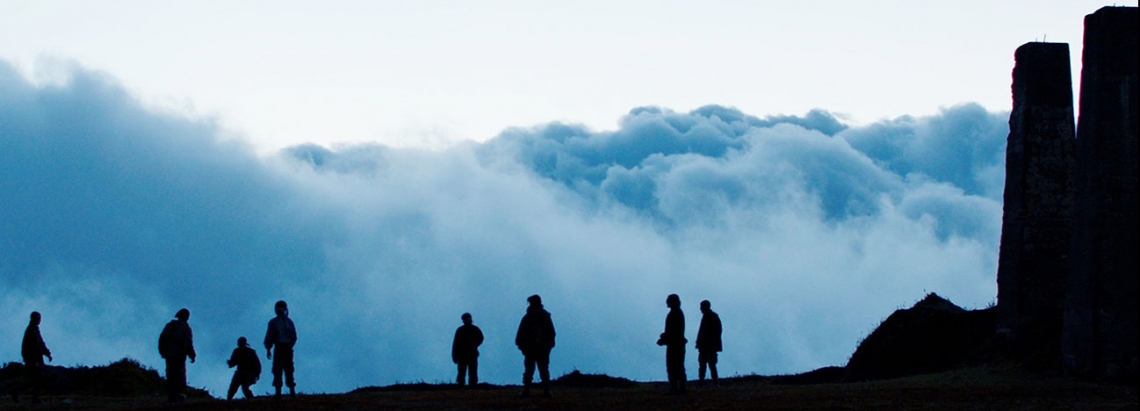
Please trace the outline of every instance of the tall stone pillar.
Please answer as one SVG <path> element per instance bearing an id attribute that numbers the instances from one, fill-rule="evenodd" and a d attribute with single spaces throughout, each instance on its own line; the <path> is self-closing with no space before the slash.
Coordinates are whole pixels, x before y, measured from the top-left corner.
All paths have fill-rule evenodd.
<path id="1" fill-rule="evenodd" d="M 1138 93 L 1137 82 L 1138 13 L 1136 7 L 1105 7 L 1086 17 L 1081 79 L 1080 106 L 1076 146 L 1076 193 L 1074 199 L 1074 235 L 1067 284 L 1063 346 L 1063 363 L 1067 371 L 1073 374 L 1099 378 L 1118 379 L 1137 378 L 1138 286 L 1140 251 L 1138 247 L 1138 156 L 1137 141 Z"/>
<path id="2" fill-rule="evenodd" d="M 1013 346 L 1020 354 L 1036 356 L 1035 361 L 1044 361 L 1051 367 L 1059 368 L 1065 280 L 1071 237 L 1072 178 L 1075 145 L 1073 97 L 1068 43 L 1026 43 L 1016 50 L 1012 89 L 1013 107 L 1009 120 L 1010 131 L 1007 142 L 1003 221 L 998 270 L 998 327 L 1001 334 L 1011 337 Z"/>

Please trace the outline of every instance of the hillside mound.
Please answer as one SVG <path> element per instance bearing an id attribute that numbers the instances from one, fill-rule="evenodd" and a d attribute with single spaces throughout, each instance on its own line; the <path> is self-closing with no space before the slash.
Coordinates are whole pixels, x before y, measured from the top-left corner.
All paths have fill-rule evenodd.
<path id="1" fill-rule="evenodd" d="M 631 380 L 620 377 L 613 377 L 603 374 L 584 374 L 577 370 L 575 370 L 554 380 L 553 385 L 557 387 L 592 388 L 629 388 L 636 387 L 637 383 Z"/>
<path id="2" fill-rule="evenodd" d="M 990 356 L 987 351 L 994 338 L 996 322 L 994 309 L 966 310 L 931 292 L 911 308 L 896 310 L 859 344 L 846 366 L 845 381 L 859 381 L 900 377 L 948 370 L 960 366 L 980 363 Z"/>
<path id="3" fill-rule="evenodd" d="M 86 367 L 88 366 L 73 367 L 46 366 L 44 370 L 44 381 L 43 394 L 61 396 L 75 395 L 99 397 L 157 397 L 166 395 L 166 381 L 156 370 L 145 367 L 135 360 L 125 358 L 104 366 Z M 12 362 L 0 369 L 0 387 L 13 387 L 24 382 L 24 364 Z M 210 398 L 209 392 L 195 388 L 189 388 L 186 392 L 189 398 Z"/>

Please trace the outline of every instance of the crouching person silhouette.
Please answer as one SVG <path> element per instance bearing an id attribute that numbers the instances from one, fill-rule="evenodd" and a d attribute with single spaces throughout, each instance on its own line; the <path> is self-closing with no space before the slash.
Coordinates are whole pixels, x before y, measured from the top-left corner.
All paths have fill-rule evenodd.
<path id="1" fill-rule="evenodd" d="M 186 359 L 189 358 L 191 363 L 195 362 L 196 356 L 193 344 L 192 330 L 188 323 L 190 313 L 188 309 L 182 308 L 175 314 L 175 319 L 166 324 L 159 338 L 158 347 L 161 356 L 166 360 L 166 375 L 168 386 L 168 402 L 181 402 L 185 400 L 184 391 L 187 385 L 186 376 Z"/>
<path id="2" fill-rule="evenodd" d="M 469 374 L 468 384 L 473 387 L 478 385 L 478 359 L 479 353 L 478 348 L 484 340 L 484 336 L 480 329 L 472 323 L 472 315 L 464 312 L 461 317 L 463 324 L 456 330 L 453 342 L 452 353 L 453 362 L 458 366 L 457 384 L 462 387 L 465 382 L 465 374 Z"/>
<path id="3" fill-rule="evenodd" d="M 22 340 L 21 354 L 24 362 L 24 368 L 26 381 L 22 384 L 15 385 L 10 392 L 11 397 L 14 402 L 19 403 L 19 391 L 30 388 L 33 404 L 39 404 L 39 394 L 43 384 L 43 375 L 45 364 L 42 357 L 47 356 L 49 362 L 52 361 L 52 355 L 42 338 L 39 327 L 42 318 L 39 312 L 33 311 L 30 315 L 30 319 Z"/>
<path id="4" fill-rule="evenodd" d="M 678 395 L 686 393 L 685 385 L 686 377 L 684 365 L 685 347 L 687 340 L 684 336 L 685 328 L 685 322 L 684 315 L 681 309 L 681 302 L 678 295 L 670 294 L 667 298 L 666 302 L 670 310 L 666 318 L 664 331 L 657 342 L 658 346 L 666 346 L 666 360 L 668 379 L 670 383 L 669 395 Z"/>
<path id="5" fill-rule="evenodd" d="M 534 294 L 527 299 L 529 305 L 527 311 L 520 323 L 516 336 L 516 345 L 524 355 L 524 372 L 523 381 L 524 387 L 520 397 L 525 398 L 529 396 L 535 368 L 537 366 L 542 383 L 544 397 L 551 397 L 549 374 L 549 363 L 550 353 L 555 344 L 555 330 L 550 314 L 543 307 L 540 296 Z"/>
<path id="6" fill-rule="evenodd" d="M 230 358 L 227 362 L 228 367 L 232 368 L 236 368 L 231 381 L 227 394 L 227 400 L 232 400 L 240 387 L 246 399 L 250 399 L 255 396 L 249 387 L 254 384 L 259 380 L 261 372 L 261 363 L 255 350 L 249 346 L 247 339 L 243 336 L 237 340 L 237 347 L 233 351 Z"/>
<path id="7" fill-rule="evenodd" d="M 272 360 L 273 385 L 275 389 L 275 394 L 274 398 L 279 399 L 282 391 L 282 374 L 284 374 L 284 383 L 289 389 L 289 396 L 295 396 L 293 349 L 297 340 L 297 336 L 294 324 L 288 316 L 288 307 L 286 301 L 277 301 L 275 305 L 276 317 L 270 320 L 264 341 L 264 345 L 267 351 L 267 358 Z"/>

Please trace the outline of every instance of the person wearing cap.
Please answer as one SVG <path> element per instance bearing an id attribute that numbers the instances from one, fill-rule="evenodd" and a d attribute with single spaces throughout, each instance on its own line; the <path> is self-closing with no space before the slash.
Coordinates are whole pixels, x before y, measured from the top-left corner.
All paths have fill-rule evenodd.
<path id="1" fill-rule="evenodd" d="M 666 357 L 667 373 L 670 384 L 668 394 L 677 395 L 686 393 L 685 385 L 686 377 L 684 365 L 685 347 L 687 340 L 684 336 L 685 328 L 685 322 L 684 315 L 681 309 L 681 302 L 678 295 L 670 294 L 667 298 L 666 303 L 670 310 L 666 318 L 664 332 L 660 335 L 657 345 L 666 347 Z"/>
<path id="2" fill-rule="evenodd" d="M 463 325 L 457 328 L 453 339 L 452 356 L 453 363 L 457 364 L 458 369 L 457 384 L 461 387 L 465 385 L 465 375 L 469 375 L 468 384 L 473 387 L 478 385 L 478 359 L 479 353 L 478 348 L 484 340 L 484 336 L 479 327 L 473 325 L 471 313 L 464 313 L 461 317 Z"/>
<path id="3" fill-rule="evenodd" d="M 30 315 L 30 319 L 22 340 L 21 354 L 23 359 L 26 382 L 22 385 L 18 385 L 11 390 L 10 394 L 14 402 L 19 403 L 19 392 L 26 388 L 30 388 L 33 404 L 39 403 L 39 394 L 43 384 L 43 373 L 45 366 L 43 357 L 47 357 L 49 362 L 52 361 L 52 355 L 42 338 L 39 327 L 42 318 L 39 312 L 33 311 Z"/>
<path id="4" fill-rule="evenodd" d="M 226 361 L 229 368 L 236 368 L 231 381 L 227 394 L 227 400 L 232 400 L 240 387 L 246 399 L 250 399 L 255 396 L 249 387 L 254 384 L 259 380 L 261 372 L 261 363 L 255 350 L 249 346 L 248 342 L 246 337 L 242 336 L 237 341 L 237 347 L 233 351 L 230 358 Z"/>
<path id="5" fill-rule="evenodd" d="M 275 389 L 275 398 L 280 398 L 282 389 L 282 376 L 284 373 L 284 383 L 289 389 L 290 396 L 295 396 L 294 365 L 293 361 L 294 347 L 297 340 L 297 335 L 293 321 L 288 316 L 288 307 L 286 301 L 276 301 L 275 308 L 276 316 L 269 321 L 264 343 L 267 353 L 267 358 L 272 360 L 273 385 Z"/>
<path id="6" fill-rule="evenodd" d="M 698 331 L 695 347 L 698 352 L 698 368 L 699 382 L 703 384 L 707 367 L 710 373 L 711 379 L 714 386 L 718 385 L 718 373 L 717 368 L 718 352 L 722 351 L 722 325 L 718 314 L 711 310 L 711 303 L 707 300 L 703 300 L 700 304 L 700 309 L 702 313 L 702 317 Z"/>
<path id="7" fill-rule="evenodd" d="M 187 385 L 186 374 L 186 359 L 189 358 L 191 363 L 195 362 L 196 354 L 193 344 L 193 337 L 192 330 L 188 323 L 190 313 L 188 309 L 182 308 L 176 314 L 174 319 L 167 323 L 159 337 L 158 347 L 161 356 L 166 360 L 166 375 L 168 386 L 168 402 L 180 402 L 185 400 L 184 391 Z"/>
<path id="8" fill-rule="evenodd" d="M 524 387 L 520 397 L 529 397 L 531 385 L 536 365 L 542 382 L 544 397 L 550 397 L 549 364 L 550 353 L 555 344 L 555 330 L 550 313 L 543 308 L 540 296 L 532 295 L 527 300 L 529 304 L 527 311 L 520 323 L 516 336 L 515 344 L 524 355 L 524 372 L 523 381 Z"/>

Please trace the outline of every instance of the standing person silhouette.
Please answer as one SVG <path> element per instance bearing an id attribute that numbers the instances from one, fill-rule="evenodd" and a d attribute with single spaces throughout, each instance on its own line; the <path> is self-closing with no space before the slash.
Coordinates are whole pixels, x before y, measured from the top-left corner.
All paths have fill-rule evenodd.
<path id="1" fill-rule="evenodd" d="M 243 336 L 237 340 L 237 348 L 234 349 L 230 357 L 227 361 L 227 366 L 231 368 L 236 368 L 227 393 L 227 400 L 232 400 L 240 387 L 246 399 L 250 399 L 254 397 L 250 387 L 258 381 L 262 370 L 260 361 L 255 350 L 249 346 L 247 338 Z"/>
<path id="2" fill-rule="evenodd" d="M 684 365 L 685 347 L 687 340 L 684 336 L 685 328 L 685 322 L 684 315 L 681 309 L 681 302 L 678 295 L 670 294 L 667 298 L 666 303 L 670 310 L 666 318 L 664 331 L 657 342 L 658 346 L 666 346 L 666 361 L 668 377 L 670 384 L 669 395 L 680 395 L 686 393 L 685 387 L 686 377 Z"/>
<path id="3" fill-rule="evenodd" d="M 26 381 L 23 386 L 17 386 L 12 389 L 10 394 L 14 402 L 19 403 L 19 392 L 26 388 L 30 388 L 33 404 L 39 404 L 39 396 L 43 383 L 43 375 L 45 364 L 42 357 L 47 356 L 49 362 L 52 361 L 52 355 L 45 343 L 40 332 L 41 314 L 33 310 L 30 315 L 30 320 L 23 337 L 21 351 L 24 363 Z"/>
<path id="4" fill-rule="evenodd" d="M 706 365 L 710 372 L 711 380 L 714 386 L 718 385 L 718 373 L 717 368 L 718 352 L 722 351 L 722 325 L 718 314 L 711 310 L 711 303 L 707 300 L 700 302 L 700 309 L 702 313 L 702 317 L 695 345 L 698 352 L 699 371 L 699 380 L 702 385 L 706 374 Z"/>
<path id="5" fill-rule="evenodd" d="M 295 396 L 294 365 L 293 361 L 294 353 L 293 349 L 297 339 L 297 335 L 293 321 L 288 316 L 288 307 L 285 301 L 281 300 L 276 302 L 275 307 L 276 316 L 269 321 L 264 343 L 267 353 L 267 358 L 272 360 L 273 385 L 275 389 L 275 399 L 280 399 L 282 388 L 282 374 L 284 374 L 284 383 L 289 389 L 289 396 Z"/>
<path id="6" fill-rule="evenodd" d="M 193 337 L 192 330 L 188 323 L 190 313 L 188 309 L 182 308 L 175 314 L 175 319 L 170 321 L 164 328 L 159 338 L 158 346 L 160 354 L 166 361 L 166 375 L 168 386 L 168 402 L 181 402 L 185 400 L 184 391 L 187 385 L 186 374 L 186 359 L 189 358 L 191 363 L 195 362 L 196 354 L 193 344 Z"/>
<path id="7" fill-rule="evenodd" d="M 532 295 L 527 300 L 529 304 L 527 311 L 520 323 L 516 336 L 515 343 L 524 356 L 524 370 L 523 381 L 524 387 L 520 397 L 524 398 L 529 397 L 531 385 L 536 365 L 537 365 L 543 388 L 543 396 L 548 398 L 552 396 L 550 389 L 549 374 L 549 363 L 550 353 L 555 344 L 555 329 L 550 314 L 543 307 L 540 296 Z"/>
<path id="8" fill-rule="evenodd" d="M 452 354 L 453 362 L 458 366 L 457 384 L 462 387 L 465 382 L 465 374 L 469 374 L 468 384 L 473 387 L 478 385 L 478 359 L 479 353 L 478 348 L 484 340 L 484 336 L 479 327 L 473 325 L 471 313 L 464 313 L 461 317 L 463 325 L 457 328 L 453 341 Z"/>

